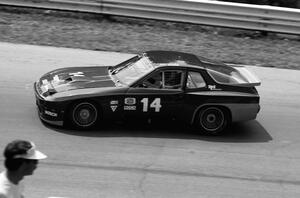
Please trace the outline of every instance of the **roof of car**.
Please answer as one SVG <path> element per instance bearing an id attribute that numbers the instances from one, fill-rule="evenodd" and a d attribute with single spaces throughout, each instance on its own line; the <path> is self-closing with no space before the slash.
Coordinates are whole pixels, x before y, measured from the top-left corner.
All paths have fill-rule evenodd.
<path id="1" fill-rule="evenodd" d="M 160 66 L 167 66 L 165 65 L 176 66 L 194 67 L 196 66 L 202 68 L 206 68 L 207 65 L 211 65 L 210 66 L 214 65 L 218 66 L 222 65 L 226 65 L 224 63 L 212 60 L 189 53 L 180 52 L 176 51 L 165 51 L 159 50 L 161 51 L 147 51 L 143 54 L 149 58 L 152 62 Z"/>

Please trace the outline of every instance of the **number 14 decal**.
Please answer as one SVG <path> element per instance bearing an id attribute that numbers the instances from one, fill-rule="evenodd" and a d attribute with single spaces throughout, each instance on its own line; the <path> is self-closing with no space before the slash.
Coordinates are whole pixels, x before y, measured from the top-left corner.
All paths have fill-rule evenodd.
<path id="1" fill-rule="evenodd" d="M 161 107 L 162 107 L 161 103 L 161 99 L 159 98 L 155 98 L 150 105 L 149 107 L 149 100 L 148 98 L 144 98 L 140 101 L 143 103 L 143 112 L 147 112 L 149 108 L 154 108 L 155 110 L 155 112 L 159 112 Z"/>

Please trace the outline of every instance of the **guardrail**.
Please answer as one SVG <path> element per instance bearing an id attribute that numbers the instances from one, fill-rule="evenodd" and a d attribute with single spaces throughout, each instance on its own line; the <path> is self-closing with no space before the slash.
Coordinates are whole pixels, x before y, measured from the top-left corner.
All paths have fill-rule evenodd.
<path id="1" fill-rule="evenodd" d="M 263 6 L 235 3 L 231 3 L 218 1 L 196 0 L 0 0 L 0 4 L 5 5 L 38 8 L 74 11 L 113 15 L 161 20 L 162 20 L 200 24 L 226 27 L 275 32 L 300 35 L 300 9 L 296 9 L 268 6 Z"/>

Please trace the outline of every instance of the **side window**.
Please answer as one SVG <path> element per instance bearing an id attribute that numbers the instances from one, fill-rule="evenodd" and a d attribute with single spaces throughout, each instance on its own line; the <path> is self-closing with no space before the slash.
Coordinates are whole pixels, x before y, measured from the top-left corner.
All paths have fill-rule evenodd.
<path id="1" fill-rule="evenodd" d="M 183 78 L 183 72 L 179 70 L 171 70 L 167 71 L 164 71 L 163 74 L 163 88 L 168 89 L 178 89 L 182 88 Z"/>
<path id="2" fill-rule="evenodd" d="M 143 81 L 142 85 L 139 85 L 139 87 L 149 88 L 166 89 L 178 89 L 182 88 L 184 74 L 183 71 L 177 70 L 167 70 L 165 71 L 157 72 L 150 77 Z"/>
<path id="3" fill-rule="evenodd" d="M 142 87 L 147 88 L 162 88 L 163 83 L 162 82 L 162 72 L 157 72 L 159 73 L 155 73 L 155 74 L 144 81 L 143 82 Z"/>
<path id="4" fill-rule="evenodd" d="M 203 78 L 199 72 L 197 72 L 189 71 L 188 74 L 187 78 L 187 82 L 186 87 L 189 89 L 193 89 L 206 87 L 206 84 Z"/>

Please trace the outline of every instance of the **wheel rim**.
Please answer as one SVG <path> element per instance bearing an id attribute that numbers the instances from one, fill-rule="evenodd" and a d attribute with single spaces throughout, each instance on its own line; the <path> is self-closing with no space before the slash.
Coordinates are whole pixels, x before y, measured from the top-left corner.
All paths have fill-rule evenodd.
<path id="1" fill-rule="evenodd" d="M 97 118 L 97 110 L 95 106 L 93 104 L 85 102 L 86 103 L 81 103 L 75 106 L 74 110 L 73 111 L 73 120 L 75 124 L 81 127 L 88 127 L 92 125 L 96 122 Z"/>
<path id="2" fill-rule="evenodd" d="M 209 107 L 211 108 L 208 108 L 203 111 L 202 112 L 200 116 L 200 123 L 201 127 L 210 132 L 215 132 L 222 128 L 225 122 L 224 114 L 223 111 L 218 108 L 214 107 Z"/>

